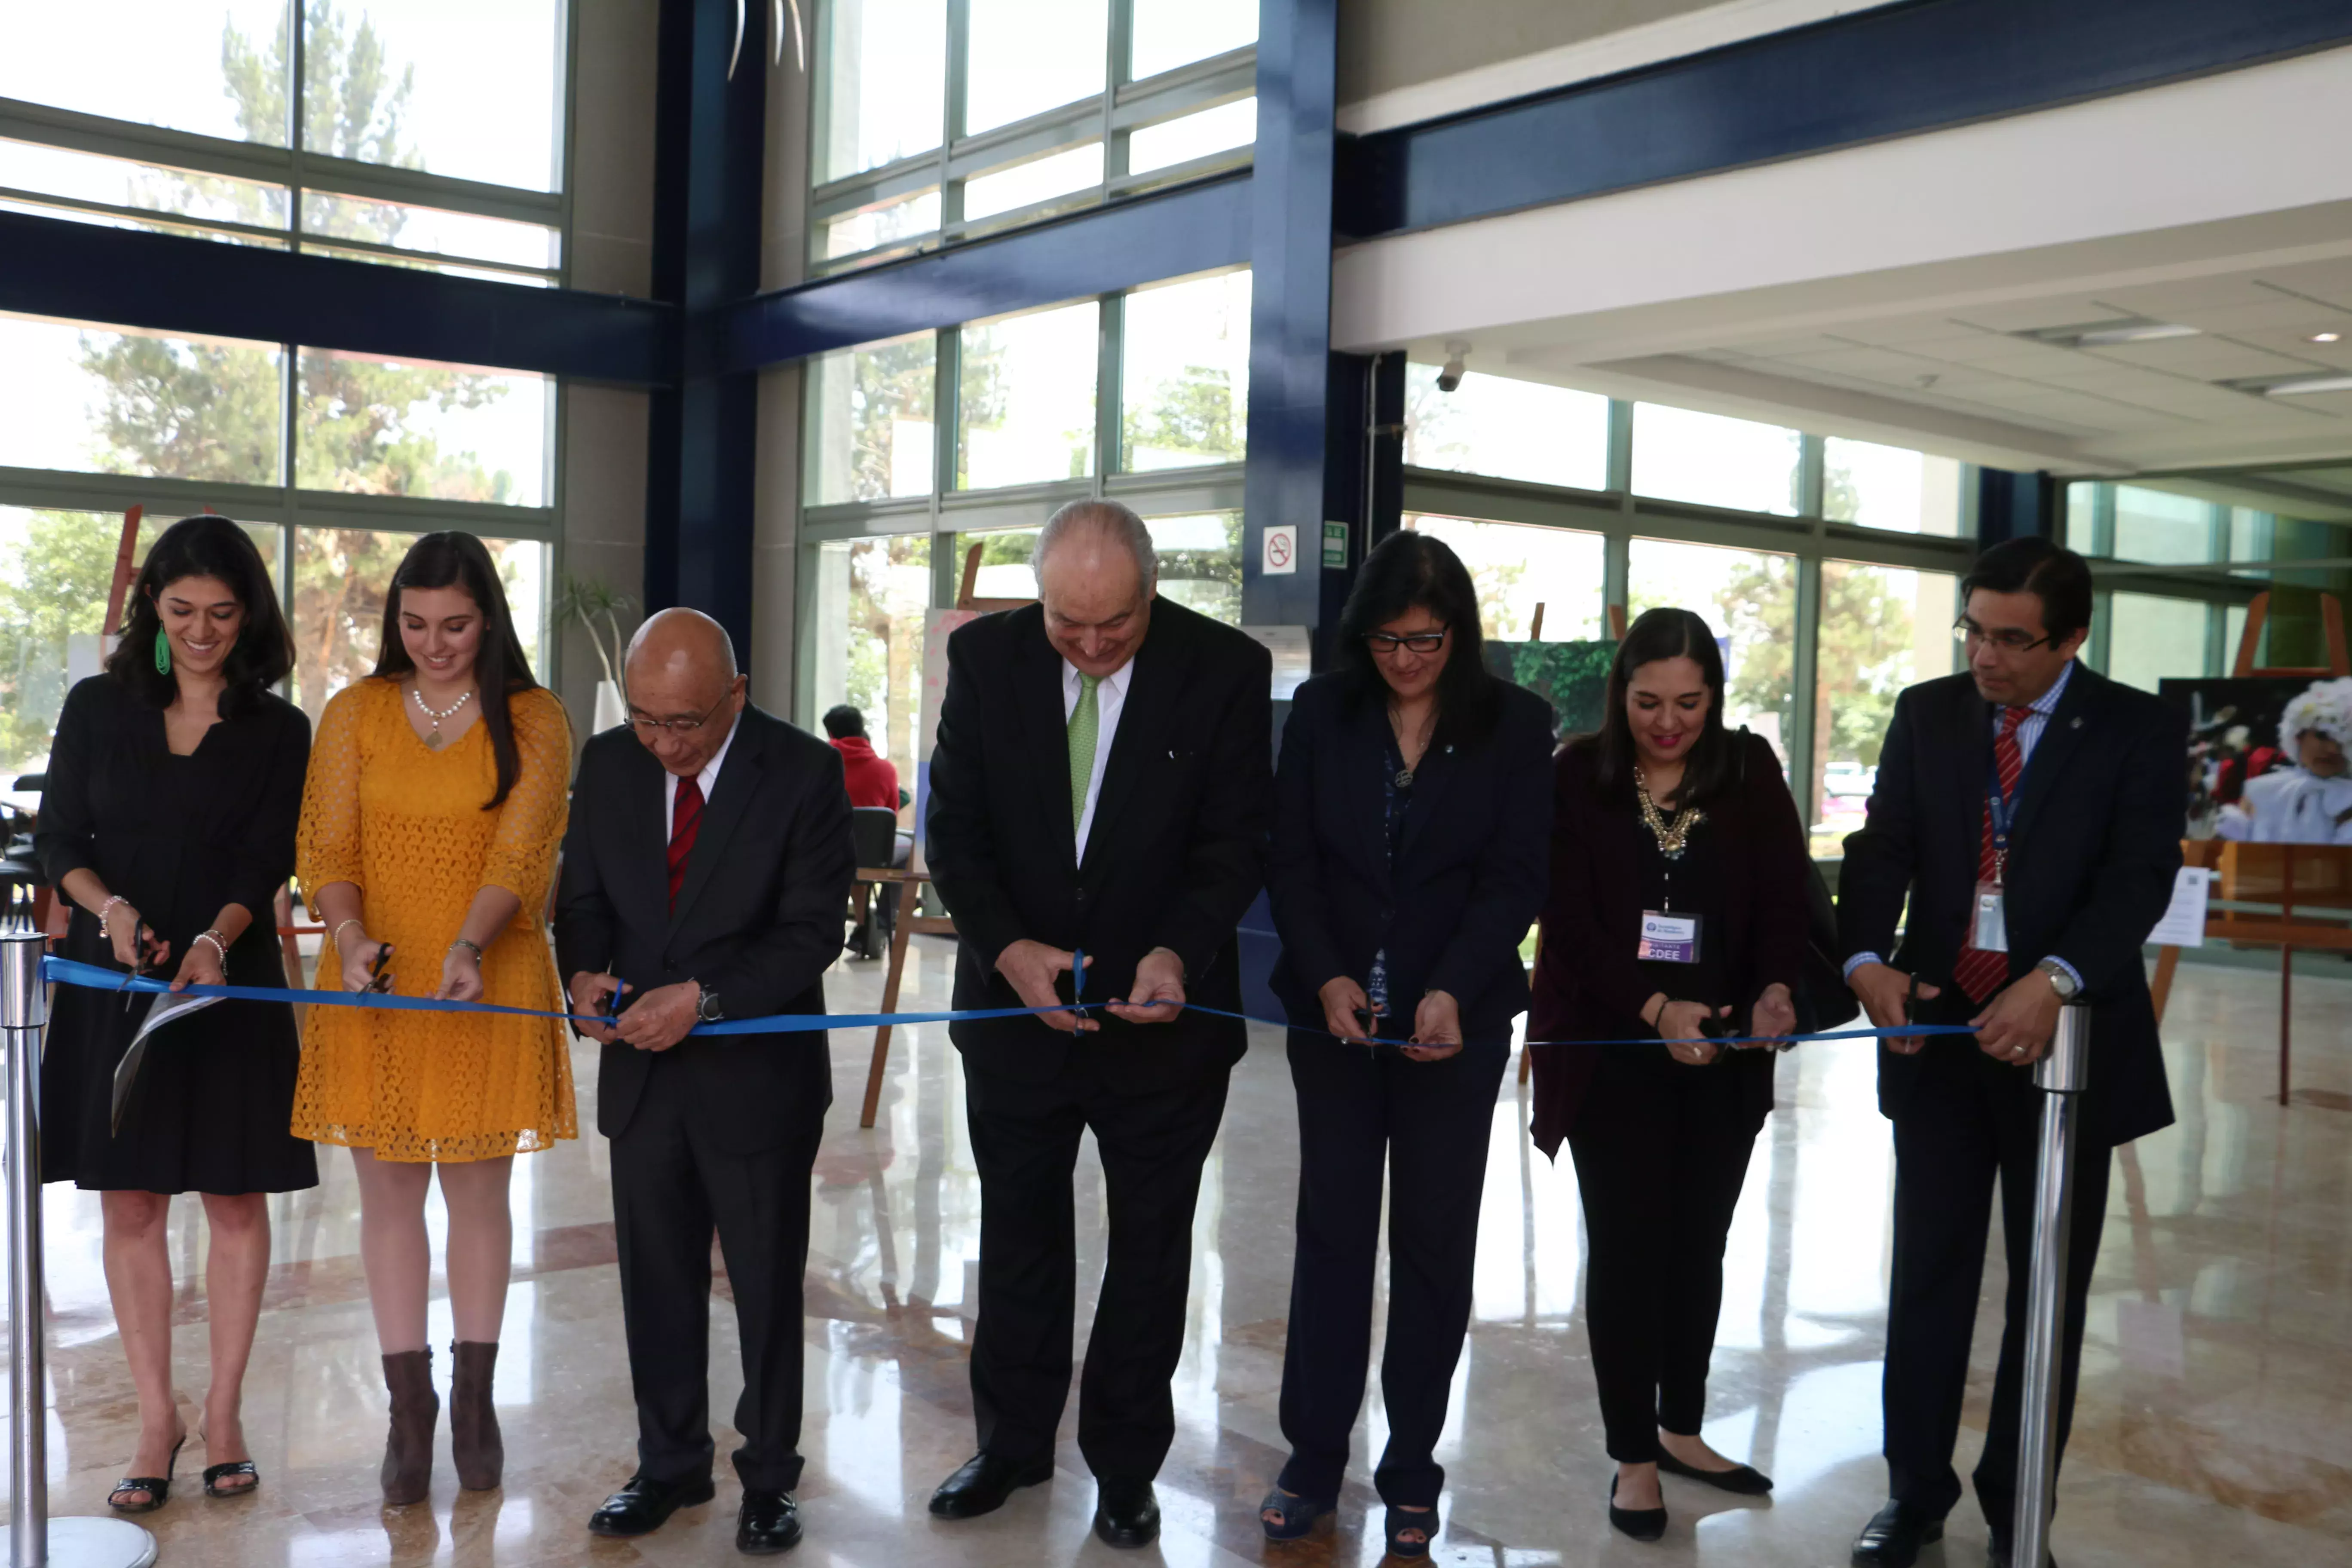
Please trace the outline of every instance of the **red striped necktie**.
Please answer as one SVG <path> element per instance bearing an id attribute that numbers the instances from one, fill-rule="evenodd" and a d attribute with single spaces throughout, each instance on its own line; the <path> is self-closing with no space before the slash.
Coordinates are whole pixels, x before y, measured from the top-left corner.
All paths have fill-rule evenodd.
<path id="1" fill-rule="evenodd" d="M 1973 944 L 1975 925 L 1972 896 L 1968 937 L 1954 973 L 1954 981 L 1973 1002 L 1984 1003 L 2008 977 L 2008 953 L 1978 950 Z M 2029 707 L 2008 706 L 2001 709 L 2001 723 L 1995 741 L 1994 755 L 2003 803 L 2011 802 L 2024 763 L 2017 735 L 2018 728 L 2034 710 Z M 2004 873 L 1996 849 L 1993 814 L 1989 798 L 1983 807 L 1978 879 L 1979 884 L 1992 884 Z"/>
<path id="2" fill-rule="evenodd" d="M 672 826 L 667 858 L 670 910 L 674 912 L 684 881 L 688 862 L 695 844 L 705 800 L 697 777 L 684 777 L 677 780 L 672 811 Z"/>

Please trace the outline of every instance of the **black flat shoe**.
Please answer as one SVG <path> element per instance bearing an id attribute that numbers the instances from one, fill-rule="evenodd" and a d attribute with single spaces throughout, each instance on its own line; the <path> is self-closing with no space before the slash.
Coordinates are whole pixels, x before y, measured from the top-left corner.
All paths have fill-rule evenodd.
<path id="1" fill-rule="evenodd" d="M 1663 1507 L 1646 1510 L 1622 1509 L 1615 1504 L 1616 1479 L 1612 1476 L 1607 1516 L 1612 1526 L 1634 1540 L 1646 1542 L 1659 1541 L 1665 1532 L 1668 1518 L 1667 1510 Z"/>
<path id="2" fill-rule="evenodd" d="M 758 1555 L 781 1553 L 797 1545 L 803 1535 L 795 1501 L 788 1491 L 746 1488 L 739 1515 L 735 1543 L 740 1552 Z"/>
<path id="3" fill-rule="evenodd" d="M 614 1494 L 590 1517 L 589 1529 L 597 1535 L 624 1538 L 641 1536 L 657 1530 L 677 1509 L 710 1502 L 715 1496 L 715 1485 L 709 1476 L 683 1481 L 667 1482 L 640 1475 L 633 1477 L 621 1490 Z"/>
<path id="4" fill-rule="evenodd" d="M 1092 1526 L 1097 1536 L 1108 1545 L 1125 1548 L 1140 1547 L 1151 1543 L 1160 1533 L 1160 1517 L 1151 1481 L 1102 1477 L 1098 1481 L 1098 1501 Z"/>
<path id="5" fill-rule="evenodd" d="M 1025 1462 L 1013 1462 L 982 1451 L 958 1469 L 935 1490 L 928 1506 L 932 1516 L 944 1519 L 964 1519 L 981 1516 L 1001 1508 L 1013 1490 L 1050 1480 L 1055 1473 L 1050 1457 Z"/>
<path id="6" fill-rule="evenodd" d="M 1852 1547 L 1851 1561 L 1858 1568 L 1910 1568 L 1923 1546 L 1941 1539 L 1944 1532 L 1944 1521 L 1898 1500 L 1890 1500 L 1868 1522 Z"/>
<path id="7" fill-rule="evenodd" d="M 108 1495 L 108 1506 L 115 1511 L 127 1514 L 138 1514 L 155 1511 L 167 1502 L 178 1455 L 187 1440 L 187 1434 L 184 1432 L 173 1447 L 167 1461 L 166 1473 L 161 1477 L 126 1477 L 118 1481 Z M 147 1500 L 129 1503 L 117 1501 L 118 1497 L 129 1492 L 144 1492 Z"/>
<path id="8" fill-rule="evenodd" d="M 1705 1470 L 1685 1463 L 1661 1448 L 1657 1462 L 1658 1468 L 1664 1472 L 1696 1480 L 1726 1491 L 1744 1495 L 1762 1495 L 1771 1491 L 1773 1484 L 1769 1478 L 1744 1464 L 1723 1471 Z"/>

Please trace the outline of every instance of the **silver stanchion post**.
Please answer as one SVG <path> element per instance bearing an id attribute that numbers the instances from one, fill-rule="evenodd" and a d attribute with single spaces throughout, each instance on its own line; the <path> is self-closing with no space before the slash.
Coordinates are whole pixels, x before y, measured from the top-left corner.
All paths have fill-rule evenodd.
<path id="1" fill-rule="evenodd" d="M 2034 1086 L 2043 1093 L 2021 1408 L 2018 1479 L 2012 1536 L 2011 1568 L 2044 1568 L 2057 1467 L 2057 1415 L 2075 1153 L 2082 1092 L 2087 1083 L 2088 1009 L 2079 1004 L 2063 1006 L 2051 1048 L 2034 1067 Z"/>
<path id="2" fill-rule="evenodd" d="M 150 1532 L 126 1520 L 94 1518 L 48 1519 L 47 1504 L 45 1337 L 37 1105 L 41 1048 L 47 1019 L 47 992 L 39 970 L 45 942 L 14 889 L 0 931 L 0 1047 L 5 1054 L 5 1181 L 8 1226 L 7 1304 L 10 1338 L 11 1559 L 13 1568 L 145 1568 L 155 1561 L 158 1546 Z"/>

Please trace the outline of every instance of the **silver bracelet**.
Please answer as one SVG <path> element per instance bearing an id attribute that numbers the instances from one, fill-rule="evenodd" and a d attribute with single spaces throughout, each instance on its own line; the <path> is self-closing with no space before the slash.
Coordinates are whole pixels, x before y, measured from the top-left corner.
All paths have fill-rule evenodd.
<path id="1" fill-rule="evenodd" d="M 333 939 L 340 948 L 341 941 L 341 934 L 343 929 L 353 924 L 363 924 L 359 917 L 351 917 L 337 924 L 332 934 Z"/>
<path id="2" fill-rule="evenodd" d="M 444 952 L 453 952 L 459 948 L 464 948 L 471 953 L 478 965 L 484 956 L 483 950 L 479 945 L 468 939 L 460 936 L 452 942 Z"/>
<path id="3" fill-rule="evenodd" d="M 225 940 L 215 927 L 199 933 L 192 942 L 210 942 L 215 947 L 225 967 L 226 944 Z"/>
<path id="4" fill-rule="evenodd" d="M 102 904 L 98 914 L 102 937 L 110 942 L 112 936 L 108 923 L 111 910 L 118 905 L 127 905 L 130 901 L 122 895 L 111 895 Z"/>

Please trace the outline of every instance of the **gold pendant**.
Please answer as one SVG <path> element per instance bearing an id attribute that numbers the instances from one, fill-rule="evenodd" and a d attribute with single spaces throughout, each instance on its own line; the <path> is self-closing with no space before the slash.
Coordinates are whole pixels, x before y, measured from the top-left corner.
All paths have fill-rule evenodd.
<path id="1" fill-rule="evenodd" d="M 438 752 L 444 742 L 444 738 L 441 731 L 436 727 L 425 739 L 425 743 L 429 749 Z"/>

